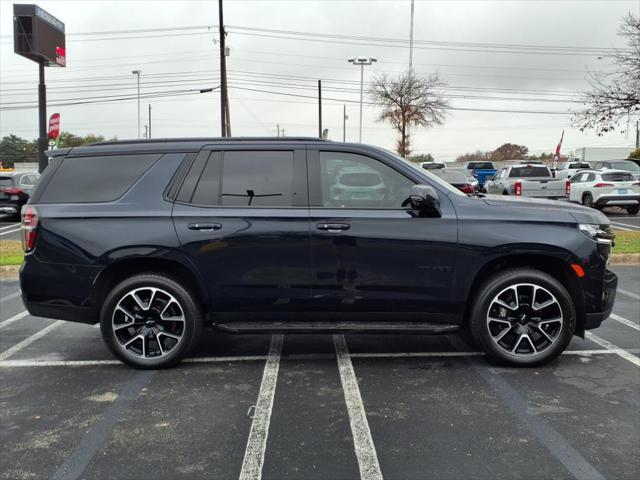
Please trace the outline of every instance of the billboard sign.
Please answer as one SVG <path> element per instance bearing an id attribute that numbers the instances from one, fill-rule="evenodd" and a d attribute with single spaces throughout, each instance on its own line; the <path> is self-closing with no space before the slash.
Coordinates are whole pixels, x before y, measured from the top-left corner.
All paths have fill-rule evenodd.
<path id="1" fill-rule="evenodd" d="M 37 62 L 44 61 L 46 66 L 57 66 L 66 67 L 65 24 L 35 4 L 13 4 L 14 20 L 14 51 L 18 54 Z"/>

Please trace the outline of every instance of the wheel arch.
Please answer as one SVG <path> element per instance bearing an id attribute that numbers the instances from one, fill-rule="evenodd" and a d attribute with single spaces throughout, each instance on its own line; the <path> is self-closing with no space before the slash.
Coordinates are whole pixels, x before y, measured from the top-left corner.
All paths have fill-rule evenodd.
<path id="1" fill-rule="evenodd" d="M 551 255 L 529 253 L 527 254 L 520 254 L 506 255 L 495 258 L 486 263 L 479 269 L 469 287 L 463 321 L 466 325 L 469 320 L 470 313 L 478 291 L 483 283 L 494 274 L 505 269 L 518 268 L 528 268 L 544 272 L 558 280 L 567 290 L 573 301 L 576 312 L 576 334 L 584 338 L 584 321 L 586 313 L 585 300 L 581 283 L 569 263 L 562 259 Z"/>
<path id="2" fill-rule="evenodd" d="M 93 318 L 97 321 L 102 303 L 112 288 L 121 281 L 131 276 L 145 272 L 151 273 L 164 274 L 179 282 L 191 291 L 194 295 L 203 312 L 206 312 L 209 299 L 206 288 L 203 287 L 204 283 L 199 274 L 186 264 L 174 258 L 140 257 L 129 257 L 111 263 L 104 268 L 96 278 L 93 285 L 91 301 Z"/>

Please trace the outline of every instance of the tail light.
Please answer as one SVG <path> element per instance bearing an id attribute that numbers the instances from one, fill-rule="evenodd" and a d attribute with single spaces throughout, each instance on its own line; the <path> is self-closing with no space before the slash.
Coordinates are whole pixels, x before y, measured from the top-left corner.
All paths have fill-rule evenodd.
<path id="1" fill-rule="evenodd" d="M 37 237 L 38 217 L 37 212 L 35 208 L 27 205 L 28 206 L 23 207 L 22 214 L 22 246 L 25 253 L 31 252 L 35 247 Z"/>
<path id="2" fill-rule="evenodd" d="M 458 187 L 461 192 L 468 194 L 473 194 L 474 192 L 473 186 L 469 184 L 465 184 Z"/>
<path id="3" fill-rule="evenodd" d="M 522 192 L 522 184 L 519 180 L 515 182 L 514 187 L 514 192 L 516 196 L 521 196 Z"/>
<path id="4" fill-rule="evenodd" d="M 595 184 L 592 186 L 595 188 L 611 187 L 614 187 L 614 185 L 609 183 L 604 183 L 600 182 Z"/>
<path id="5" fill-rule="evenodd" d="M 565 186 L 565 192 L 566 196 L 569 196 L 570 194 L 571 188 L 571 184 L 569 180 L 567 180 Z"/>
<path id="6" fill-rule="evenodd" d="M 11 195 L 18 195 L 24 193 L 24 192 L 21 188 L 13 187 L 7 187 L 3 189 L 6 194 Z"/>

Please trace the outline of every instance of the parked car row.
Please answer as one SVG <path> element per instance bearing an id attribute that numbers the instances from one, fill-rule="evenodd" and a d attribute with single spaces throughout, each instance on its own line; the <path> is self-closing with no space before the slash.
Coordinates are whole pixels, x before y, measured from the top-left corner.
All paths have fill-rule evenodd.
<path id="1" fill-rule="evenodd" d="M 4 170 L 6 171 L 0 172 L 0 215 L 7 215 L 11 217 L 19 217 L 23 205 L 26 204 L 41 175 L 36 172 L 17 172 Z"/>

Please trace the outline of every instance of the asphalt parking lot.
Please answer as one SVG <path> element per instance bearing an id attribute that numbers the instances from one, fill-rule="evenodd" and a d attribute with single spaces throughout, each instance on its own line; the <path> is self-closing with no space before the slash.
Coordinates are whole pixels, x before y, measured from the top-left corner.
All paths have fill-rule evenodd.
<path id="1" fill-rule="evenodd" d="M 24 312 L 16 281 L 0 281 L 0 479 L 110 479 L 255 478 L 284 479 L 421 478 L 448 479 L 475 478 L 638 478 L 640 461 L 640 272 L 637 267 L 615 267 L 621 281 L 614 315 L 584 340 L 575 337 L 568 351 L 547 367 L 531 369 L 495 368 L 459 337 L 410 335 L 255 335 L 237 336 L 208 331 L 194 356 L 170 371 L 135 371 L 117 362 L 103 344 L 98 328 L 31 317 Z"/>

